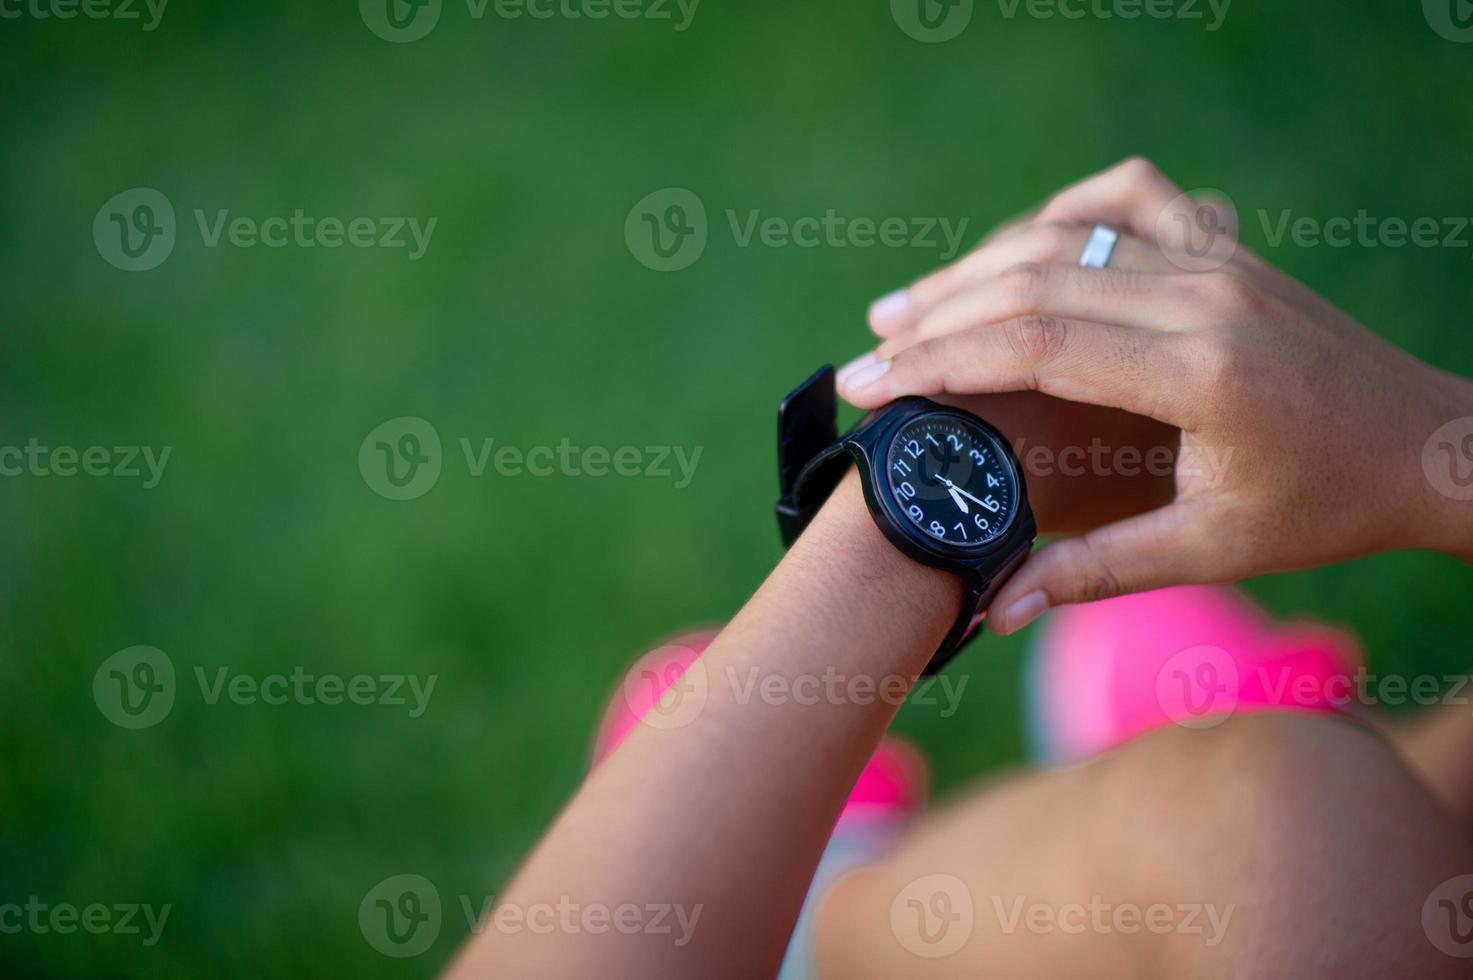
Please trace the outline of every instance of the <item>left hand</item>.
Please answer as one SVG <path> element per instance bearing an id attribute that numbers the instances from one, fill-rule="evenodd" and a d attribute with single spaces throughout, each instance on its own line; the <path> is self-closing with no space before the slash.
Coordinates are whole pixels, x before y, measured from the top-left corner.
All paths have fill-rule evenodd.
<path id="1" fill-rule="evenodd" d="M 1001 634 L 1016 630 L 1051 606 L 1179 584 L 1230 581 L 1275 571 L 1311 567 L 1394 548 L 1436 548 L 1463 556 L 1473 554 L 1466 511 L 1452 511 L 1422 473 L 1422 448 L 1439 425 L 1473 413 L 1473 386 L 1407 356 L 1304 287 L 1238 246 L 1232 235 L 1214 236 L 1204 250 L 1190 232 L 1227 226 L 1220 206 L 1191 199 L 1146 161 L 1132 160 L 1061 192 L 1036 216 L 1000 230 L 971 255 L 873 306 L 870 324 L 884 342 L 840 374 L 840 391 L 856 406 L 873 409 L 905 394 L 952 398 L 1011 431 L 1098 436 L 1102 409 L 1124 410 L 1135 418 L 1116 422 L 1121 441 L 1109 446 L 1116 469 L 1136 437 L 1162 437 L 1146 420 L 1169 427 L 1175 442 L 1174 500 L 1155 510 L 1129 481 L 1097 481 L 1107 509 L 1134 515 L 1040 548 L 1001 590 L 988 621 Z M 1094 223 L 1116 227 L 1121 236 L 1106 269 L 1079 268 L 1078 259 Z M 1054 396 L 1026 408 L 1049 413 L 1010 421 L 977 397 L 1018 391 Z M 1021 456 L 1031 495 L 1059 491 L 1032 477 L 1026 451 Z M 1062 493 L 1083 496 L 1082 482 L 1062 482 Z M 1060 531 L 1043 514 L 1041 531 Z M 1063 422 L 1053 409 L 1076 413 Z M 1061 409 L 1067 402 L 1097 407 Z"/>
<path id="2" fill-rule="evenodd" d="M 962 407 L 992 422 L 1008 437 L 1025 470 L 1030 502 L 1043 534 L 1079 533 L 1159 507 L 1173 498 L 1173 471 L 1180 435 L 1176 426 L 1118 408 L 1069 400 L 1037 390 L 1000 390 L 981 393 L 950 387 L 929 393 L 935 400 Z M 972 253 L 875 302 L 870 308 L 870 327 L 884 341 L 872 352 L 839 372 L 840 394 L 859 370 L 930 340 L 999 319 L 963 313 L 957 308 L 969 297 L 1032 264 L 1071 265 L 1078 261 L 1091 227 L 1080 214 L 1084 209 L 1102 207 L 1101 183 L 1119 184 L 1152 166 L 1135 160 L 1058 195 L 1044 208 L 1005 223 L 991 232 Z M 1180 272 L 1155 245 L 1123 234 L 1110 260 L 1111 268 L 1161 274 Z M 1103 466 L 1089 454 L 1091 447 L 1105 447 L 1115 465 Z M 860 407 L 872 407 L 874 401 L 861 395 L 848 399 Z"/>

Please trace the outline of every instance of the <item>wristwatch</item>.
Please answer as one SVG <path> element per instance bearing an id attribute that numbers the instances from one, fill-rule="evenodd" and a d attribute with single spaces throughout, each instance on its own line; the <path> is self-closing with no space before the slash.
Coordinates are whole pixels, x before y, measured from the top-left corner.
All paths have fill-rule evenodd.
<path id="1" fill-rule="evenodd" d="M 913 560 L 954 573 L 968 586 L 958 617 L 922 674 L 935 675 L 980 632 L 985 610 L 1005 581 L 1027 558 L 1037 534 L 1022 471 L 1002 434 L 972 413 L 919 397 L 905 397 L 866 415 L 849 433 L 839 437 L 836 426 L 835 373 L 827 364 L 784 399 L 779 410 L 778 457 L 781 494 L 776 509 L 784 546 L 791 546 L 835 488 L 851 462 L 859 467 L 865 500 L 876 523 L 892 544 Z"/>

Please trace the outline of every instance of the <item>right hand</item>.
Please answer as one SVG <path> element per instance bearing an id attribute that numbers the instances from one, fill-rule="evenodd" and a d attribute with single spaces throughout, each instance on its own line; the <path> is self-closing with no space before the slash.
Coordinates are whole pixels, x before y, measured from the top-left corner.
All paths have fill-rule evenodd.
<path id="1" fill-rule="evenodd" d="M 1136 159 L 1060 192 L 1038 215 L 1005 229 L 975 252 L 906 291 L 901 314 L 875 320 L 881 337 L 872 365 L 840 376 L 844 398 L 869 409 L 906 395 L 967 397 L 1025 390 L 1136 413 L 1181 430 L 1172 503 L 1042 547 L 1013 577 L 992 604 L 988 624 L 1000 634 L 1015 631 L 1049 607 L 1177 584 L 1233 581 L 1263 573 L 1322 565 L 1382 550 L 1435 547 L 1473 560 L 1473 502 L 1453 500 L 1431 486 L 1421 466 L 1424 446 L 1441 425 L 1473 414 L 1473 385 L 1415 361 L 1312 292 L 1231 241 L 1203 262 L 1159 230 L 1176 226 L 1161 216 L 1196 205 L 1154 167 Z M 1122 233 L 1109 269 L 1081 269 L 1076 263 L 1090 224 L 1109 223 Z"/>

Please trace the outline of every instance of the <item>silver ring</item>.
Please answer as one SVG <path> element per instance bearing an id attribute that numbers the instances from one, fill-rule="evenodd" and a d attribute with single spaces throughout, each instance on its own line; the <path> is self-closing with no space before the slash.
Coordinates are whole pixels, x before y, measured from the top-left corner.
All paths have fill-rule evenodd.
<path id="1" fill-rule="evenodd" d="M 1119 236 L 1118 232 L 1111 228 L 1103 225 L 1094 225 L 1079 260 L 1079 267 L 1103 269 L 1107 266 Z"/>

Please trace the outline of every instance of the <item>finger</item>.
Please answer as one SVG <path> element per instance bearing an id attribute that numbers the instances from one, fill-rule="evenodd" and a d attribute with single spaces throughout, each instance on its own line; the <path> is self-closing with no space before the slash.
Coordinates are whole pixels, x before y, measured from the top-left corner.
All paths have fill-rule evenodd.
<path id="1" fill-rule="evenodd" d="M 1081 602 L 1090 602 L 1167 586 L 1218 581 L 1201 541 L 1206 538 L 1197 532 L 1203 520 L 1201 504 L 1179 501 L 1166 507 L 1099 528 L 1081 536 L 1057 540 L 1033 554 L 995 597 L 988 611 L 988 627 L 1000 635 L 1009 635 L 1029 624 L 1050 607 Z"/>
<path id="2" fill-rule="evenodd" d="M 1134 157 L 1059 192 L 1040 212 L 1039 220 L 1106 224 L 1151 242 L 1181 272 L 1207 272 L 1231 263 L 1253 267 L 1262 263 L 1255 256 L 1238 246 L 1238 217 L 1230 202 L 1213 194 L 1201 197 L 1185 192 L 1147 159 Z"/>
<path id="3" fill-rule="evenodd" d="M 917 281 L 899 294 L 904 300 L 882 309 L 883 300 L 871 308 L 870 327 L 880 337 L 895 336 L 912 327 L 941 304 L 972 286 L 1001 274 L 1012 266 L 1028 263 L 1077 265 L 1091 231 L 1091 226 L 1047 222 L 1022 225 L 1001 233 L 973 252 Z M 1180 271 L 1149 243 L 1127 233 L 1117 241 L 1109 263 L 1112 268 L 1164 274 Z"/>
<path id="4" fill-rule="evenodd" d="M 912 285 L 892 291 L 872 302 L 867 310 L 867 320 L 873 332 L 883 337 L 913 321 L 910 306 Z M 1039 208 L 1035 207 L 1001 223 L 988 232 L 968 257 L 1014 234 L 1022 228 L 1032 223 L 1038 214 Z M 943 267 L 943 271 L 956 263 Z"/>
<path id="5" fill-rule="evenodd" d="M 1048 202 L 1040 213 L 1040 220 L 1085 223 L 1104 223 L 1146 239 L 1155 240 L 1160 216 L 1184 192 L 1150 161 L 1135 156 L 1066 188 Z"/>
<path id="6" fill-rule="evenodd" d="M 1042 205 L 1036 205 L 1001 223 L 990 231 L 979 243 L 979 247 L 986 245 L 1006 234 L 1035 221 Z"/>
<path id="7" fill-rule="evenodd" d="M 1207 315 L 1189 277 L 1153 275 L 1112 268 L 1101 269 L 1024 263 L 973 286 L 942 302 L 908 330 L 900 332 L 880 345 L 879 356 L 886 357 L 924 340 L 1032 314 L 1088 320 L 1156 330 L 1180 329 L 1195 325 Z"/>
<path id="8" fill-rule="evenodd" d="M 1025 316 L 984 328 L 944 335 L 906 348 L 890 359 L 874 356 L 866 363 L 851 365 L 839 381 L 844 398 L 862 408 L 875 408 L 902 396 L 971 395 L 1032 390 L 1073 401 L 1121 409 L 1191 430 L 1198 425 L 1193 400 L 1198 390 L 1191 337 L 1110 324 L 1045 316 Z"/>

